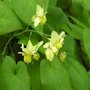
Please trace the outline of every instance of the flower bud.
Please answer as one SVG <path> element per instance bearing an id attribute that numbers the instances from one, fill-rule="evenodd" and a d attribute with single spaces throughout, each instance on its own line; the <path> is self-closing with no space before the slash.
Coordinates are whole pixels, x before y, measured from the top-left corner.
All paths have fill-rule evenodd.
<path id="1" fill-rule="evenodd" d="M 33 55 L 33 59 L 39 61 L 40 56 L 39 53 L 36 53 Z"/>
<path id="2" fill-rule="evenodd" d="M 66 51 L 65 53 L 64 51 L 60 53 L 60 59 L 63 63 L 66 57 Z"/>

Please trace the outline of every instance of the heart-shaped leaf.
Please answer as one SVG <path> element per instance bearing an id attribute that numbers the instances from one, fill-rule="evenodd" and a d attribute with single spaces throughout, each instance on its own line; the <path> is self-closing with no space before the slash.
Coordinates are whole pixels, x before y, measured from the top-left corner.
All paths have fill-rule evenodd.
<path id="1" fill-rule="evenodd" d="M 27 69 L 25 64 L 21 61 L 16 64 L 14 60 L 8 56 L 6 56 L 2 64 L 0 71 L 0 90 L 30 90 L 30 78 L 27 72 Z"/>

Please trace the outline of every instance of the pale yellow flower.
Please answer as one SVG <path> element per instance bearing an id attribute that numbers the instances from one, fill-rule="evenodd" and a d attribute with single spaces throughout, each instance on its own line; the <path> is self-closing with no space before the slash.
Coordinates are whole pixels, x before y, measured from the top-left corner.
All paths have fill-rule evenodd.
<path id="1" fill-rule="evenodd" d="M 56 47 L 55 48 L 51 42 L 47 42 L 43 47 L 44 48 L 46 48 L 45 52 L 47 60 L 52 61 L 54 57 L 54 54 L 57 54 L 58 50 Z"/>
<path id="2" fill-rule="evenodd" d="M 37 3 L 36 13 L 37 14 L 32 17 L 32 21 L 34 22 L 34 27 L 36 27 L 40 24 L 38 23 L 44 24 L 46 21 L 46 12 L 44 12 L 44 8 L 43 8 L 39 5 Z"/>
<path id="3" fill-rule="evenodd" d="M 29 40 L 27 45 L 25 49 L 24 44 L 22 44 L 21 48 L 22 50 L 23 51 L 18 53 L 23 55 L 21 56 L 24 56 L 24 62 L 26 63 L 30 63 L 32 61 L 32 57 L 33 57 L 35 60 L 36 56 L 38 56 L 38 55 L 37 51 L 39 47 L 43 44 L 43 41 L 39 42 L 37 45 L 33 46 L 30 40 Z M 34 58 L 34 57 L 35 57 L 35 58 Z"/>
<path id="4" fill-rule="evenodd" d="M 52 30 L 50 42 L 58 49 L 62 48 L 63 43 L 65 35 L 65 32 L 63 30 L 59 35 L 57 32 L 53 31 Z"/>
<path id="5" fill-rule="evenodd" d="M 45 52 L 47 60 L 52 61 L 54 57 L 54 55 L 57 55 L 59 51 L 60 48 L 62 48 L 63 43 L 65 35 L 65 33 L 66 32 L 62 31 L 59 36 L 58 33 L 54 31 L 51 33 L 51 38 L 49 38 L 49 42 L 48 42 L 42 47 L 46 49 Z"/>

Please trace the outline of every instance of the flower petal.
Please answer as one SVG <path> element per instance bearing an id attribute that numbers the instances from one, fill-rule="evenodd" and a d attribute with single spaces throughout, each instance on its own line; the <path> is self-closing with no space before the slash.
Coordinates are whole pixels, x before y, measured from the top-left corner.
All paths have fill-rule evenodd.
<path id="1" fill-rule="evenodd" d="M 34 23 L 34 27 L 37 27 L 39 24 L 41 20 L 41 18 L 40 17 L 36 17 L 33 21 Z"/>
<path id="2" fill-rule="evenodd" d="M 43 43 L 43 41 L 40 42 L 32 48 L 34 48 L 34 53 L 36 53 L 39 48 Z"/>
<path id="3" fill-rule="evenodd" d="M 24 48 L 24 44 L 22 44 L 21 48 L 24 53 L 26 49 Z"/>
<path id="4" fill-rule="evenodd" d="M 49 42 L 44 45 L 43 44 L 43 48 L 48 48 L 49 46 Z"/>
<path id="5" fill-rule="evenodd" d="M 57 32 L 53 31 L 52 31 L 51 35 L 51 39 L 50 42 L 53 43 L 55 43 L 58 39 L 59 41 L 59 36 Z"/>
<path id="6" fill-rule="evenodd" d="M 42 17 L 44 15 L 44 11 L 42 7 L 41 6 L 37 4 L 36 13 L 37 16 Z"/>
<path id="7" fill-rule="evenodd" d="M 30 40 L 29 40 L 26 48 L 28 48 L 28 49 L 33 46 Z"/>
<path id="8" fill-rule="evenodd" d="M 65 37 L 65 33 L 66 32 L 62 31 L 59 36 L 59 39 L 61 39 Z"/>
<path id="9" fill-rule="evenodd" d="M 52 50 L 48 48 L 48 50 L 47 48 L 45 52 L 47 60 L 52 61 L 54 57 L 54 54 Z"/>
<path id="10" fill-rule="evenodd" d="M 29 62 L 30 64 L 32 60 L 31 59 L 31 55 L 27 54 L 25 54 L 24 57 L 24 62 L 28 64 Z"/>
<path id="11" fill-rule="evenodd" d="M 41 22 L 40 22 L 43 26 L 47 20 L 46 15 L 43 15 L 41 19 Z"/>
<path id="12" fill-rule="evenodd" d="M 58 51 L 58 49 L 56 47 L 52 47 L 52 51 L 55 53 L 59 52 Z"/>

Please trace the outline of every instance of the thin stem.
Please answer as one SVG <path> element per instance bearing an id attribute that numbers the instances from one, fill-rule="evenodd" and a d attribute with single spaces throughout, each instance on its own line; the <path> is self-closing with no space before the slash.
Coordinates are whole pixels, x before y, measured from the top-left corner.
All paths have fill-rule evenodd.
<path id="1" fill-rule="evenodd" d="M 30 35 L 29 39 L 30 39 L 32 32 L 36 33 L 45 38 L 47 39 L 49 38 L 46 38 L 51 36 L 43 33 L 40 33 L 36 32 L 38 31 L 28 30 L 29 26 L 29 24 L 26 29 L 23 31 L 17 34 L 14 34 L 7 42 L 4 48 L 4 51 L 2 53 L 3 56 L 5 52 L 8 45 L 12 39 L 16 36 L 18 36 L 26 32 L 31 32 Z"/>
<path id="2" fill-rule="evenodd" d="M 26 29 L 24 30 L 26 31 L 23 31 L 17 34 L 14 34 L 7 42 L 2 53 L 3 56 L 5 52 L 7 47 L 10 42 L 14 37 L 22 34 L 28 30 L 29 26 L 29 24 Z"/>

